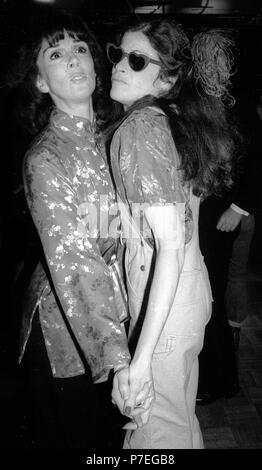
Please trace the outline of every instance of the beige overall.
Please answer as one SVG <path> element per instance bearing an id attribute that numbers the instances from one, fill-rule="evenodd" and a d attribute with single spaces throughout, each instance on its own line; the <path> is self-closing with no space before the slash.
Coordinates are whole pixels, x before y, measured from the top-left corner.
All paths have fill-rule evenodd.
<path id="1" fill-rule="evenodd" d="M 198 357 L 203 344 L 205 326 L 210 319 L 212 298 L 208 274 L 199 248 L 198 235 L 198 223 L 199 199 L 191 194 L 190 199 L 190 205 L 193 215 L 194 227 L 193 236 L 185 248 L 184 262 L 178 284 L 174 302 L 153 355 L 152 368 L 156 396 L 148 423 L 141 428 L 134 431 L 127 431 L 124 444 L 124 449 L 198 449 L 203 448 L 203 439 L 195 412 L 196 397 L 198 382 Z M 137 230 L 137 237 L 126 238 L 126 252 L 125 261 L 129 306 L 131 318 L 129 335 L 135 328 L 141 311 L 144 295 L 150 274 L 153 250 Z M 123 231 L 130 230 L 128 216 L 121 214 Z"/>

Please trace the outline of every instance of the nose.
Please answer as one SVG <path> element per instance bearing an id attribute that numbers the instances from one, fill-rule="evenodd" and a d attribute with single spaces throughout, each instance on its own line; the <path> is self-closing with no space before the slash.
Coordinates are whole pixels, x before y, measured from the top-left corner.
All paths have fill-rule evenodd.
<path id="1" fill-rule="evenodd" d="M 79 59 L 78 55 L 74 52 L 70 52 L 68 56 L 68 67 L 71 68 L 75 66 L 79 65 Z"/>
<path id="2" fill-rule="evenodd" d="M 116 64 L 115 65 L 115 69 L 118 71 L 126 71 L 127 65 L 128 65 L 128 61 L 126 56 L 123 56 L 121 60 Z"/>

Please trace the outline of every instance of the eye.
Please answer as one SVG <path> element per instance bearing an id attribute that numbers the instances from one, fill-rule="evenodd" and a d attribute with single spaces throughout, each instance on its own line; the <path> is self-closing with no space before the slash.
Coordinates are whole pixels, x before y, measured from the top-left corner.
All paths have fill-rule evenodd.
<path id="1" fill-rule="evenodd" d="M 84 45 L 79 45 L 78 47 L 77 45 L 76 51 L 77 53 L 84 54 L 88 52 L 88 47 Z"/>
<path id="2" fill-rule="evenodd" d="M 52 60 L 54 60 L 58 59 L 62 57 L 62 55 L 61 51 L 55 50 L 57 51 L 53 51 L 50 55 L 50 59 Z"/>

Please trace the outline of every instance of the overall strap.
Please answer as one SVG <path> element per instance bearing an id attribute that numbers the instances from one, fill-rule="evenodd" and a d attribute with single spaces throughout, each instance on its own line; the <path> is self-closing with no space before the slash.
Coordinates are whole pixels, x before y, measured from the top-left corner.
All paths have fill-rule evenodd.
<path id="1" fill-rule="evenodd" d="M 131 237 L 136 239 L 140 241 L 142 245 L 146 243 L 140 230 L 134 218 L 133 218 L 130 210 L 128 210 L 128 203 L 123 202 L 119 194 L 117 192 L 118 208 L 119 209 L 121 216 L 121 223 L 123 231 L 123 234 L 121 238 L 127 239 Z"/>

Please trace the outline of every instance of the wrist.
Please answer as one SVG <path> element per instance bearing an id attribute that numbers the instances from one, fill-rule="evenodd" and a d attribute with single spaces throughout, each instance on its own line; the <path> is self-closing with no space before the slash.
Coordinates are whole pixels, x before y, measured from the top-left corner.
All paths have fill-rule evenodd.
<path id="1" fill-rule="evenodd" d="M 249 215 L 249 212 L 248 212 L 236 205 L 237 204 L 232 203 L 230 206 L 231 209 L 235 212 L 242 216 L 242 215 L 247 216 Z"/>
<path id="2" fill-rule="evenodd" d="M 124 363 L 116 365 L 113 369 L 114 373 L 120 372 L 120 371 L 129 367 L 129 362 L 125 363 Z"/>
<path id="3" fill-rule="evenodd" d="M 132 365 L 140 364 L 139 365 L 139 367 L 146 367 L 150 365 L 151 365 L 152 359 L 152 354 L 148 353 L 135 353 L 133 358 L 132 361 Z"/>

